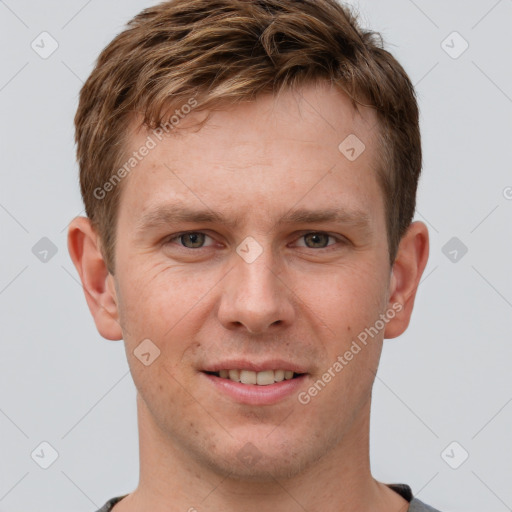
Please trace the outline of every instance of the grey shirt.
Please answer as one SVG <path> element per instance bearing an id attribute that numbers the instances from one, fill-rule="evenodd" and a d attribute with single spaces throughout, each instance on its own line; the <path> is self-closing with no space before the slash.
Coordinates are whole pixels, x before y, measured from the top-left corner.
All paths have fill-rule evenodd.
<path id="1" fill-rule="evenodd" d="M 402 484 L 385 484 L 399 494 L 410 503 L 408 510 L 408 512 L 441 512 L 425 504 L 413 496 L 411 488 L 406 484 Z M 114 506 L 116 504 L 128 495 L 124 495 L 122 496 L 116 497 L 106 502 L 104 506 L 96 512 L 110 512 Z"/>

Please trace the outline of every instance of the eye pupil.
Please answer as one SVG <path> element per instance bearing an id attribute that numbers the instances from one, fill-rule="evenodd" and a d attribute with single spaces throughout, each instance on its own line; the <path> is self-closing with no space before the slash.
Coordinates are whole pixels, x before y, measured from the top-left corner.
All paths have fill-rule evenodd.
<path id="1" fill-rule="evenodd" d="M 188 234 L 181 235 L 182 242 L 188 239 L 190 239 L 195 249 L 196 248 L 201 245 L 204 241 L 204 236 L 206 236 L 202 233 L 186 233 Z M 183 244 L 188 247 L 186 243 Z"/>
<path id="2" fill-rule="evenodd" d="M 326 243 L 321 245 L 323 246 L 321 247 L 326 247 L 327 245 L 329 236 L 327 234 L 319 233 L 312 233 L 305 235 L 306 240 L 307 239 L 313 239 L 313 243 L 315 244 L 319 243 L 318 240 L 319 236 L 320 237 L 320 241 L 323 236 Z"/>

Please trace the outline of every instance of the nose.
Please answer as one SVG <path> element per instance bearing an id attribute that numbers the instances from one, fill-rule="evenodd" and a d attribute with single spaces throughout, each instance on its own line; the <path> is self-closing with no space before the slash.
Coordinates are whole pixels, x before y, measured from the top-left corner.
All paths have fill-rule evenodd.
<path id="1" fill-rule="evenodd" d="M 236 254 L 233 255 L 234 267 L 222 281 L 223 285 L 218 314 L 219 320 L 226 329 L 239 329 L 243 326 L 250 334 L 259 334 L 268 333 L 270 329 L 287 327 L 292 324 L 295 313 L 290 286 L 278 273 L 278 269 L 270 250 L 264 250 L 257 259 L 249 263 Z"/>

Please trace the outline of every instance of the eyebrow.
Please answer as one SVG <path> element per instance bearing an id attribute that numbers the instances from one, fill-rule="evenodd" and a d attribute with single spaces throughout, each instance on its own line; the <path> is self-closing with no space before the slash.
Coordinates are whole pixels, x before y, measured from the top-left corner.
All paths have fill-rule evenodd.
<path id="1" fill-rule="evenodd" d="M 227 216 L 209 209 L 198 210 L 185 205 L 161 205 L 145 213 L 137 222 L 136 231 L 140 232 L 178 223 L 186 222 L 193 223 L 213 223 L 222 224 L 234 229 L 240 226 L 243 219 L 239 217 Z M 371 219 L 365 211 L 349 209 L 342 207 L 334 207 L 317 210 L 313 210 L 302 208 L 288 211 L 277 221 L 277 225 L 326 223 L 331 222 L 348 225 L 370 231 Z"/>

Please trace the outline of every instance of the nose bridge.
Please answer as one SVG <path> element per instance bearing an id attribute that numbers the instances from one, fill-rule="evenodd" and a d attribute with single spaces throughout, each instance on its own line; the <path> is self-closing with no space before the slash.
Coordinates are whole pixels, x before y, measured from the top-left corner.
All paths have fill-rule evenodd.
<path id="1" fill-rule="evenodd" d="M 275 297 L 275 290 L 278 285 L 279 280 L 276 276 L 277 273 L 276 262 L 271 250 L 268 246 L 259 250 L 250 242 L 245 242 L 236 249 L 240 260 L 236 264 L 236 269 L 240 279 L 240 290 L 247 294 L 247 297 L 253 297 L 257 300 L 259 295 L 268 300 L 268 295 Z M 244 256 L 239 256 L 241 252 Z"/>
<path id="2" fill-rule="evenodd" d="M 292 321 L 293 309 L 287 288 L 278 275 L 280 262 L 276 262 L 270 247 L 262 242 L 248 236 L 239 244 L 233 257 L 233 263 L 234 267 L 227 277 L 223 290 L 219 312 L 219 319 L 227 328 L 242 324 L 252 333 L 261 332 L 273 325 L 279 325 Z"/>

